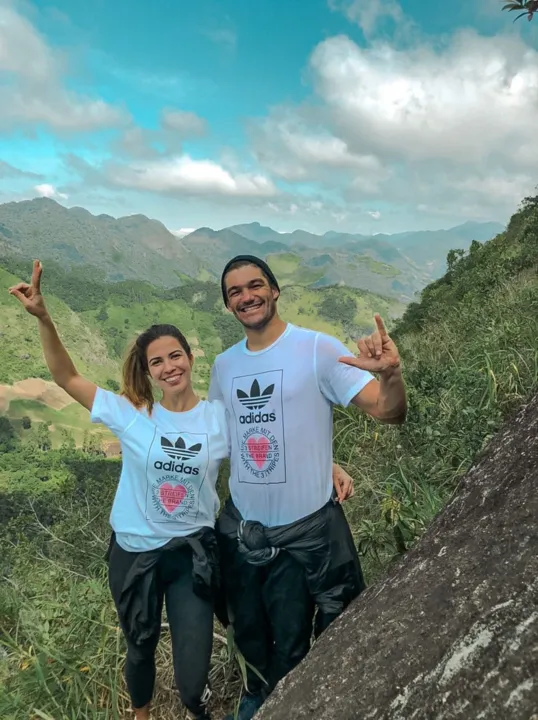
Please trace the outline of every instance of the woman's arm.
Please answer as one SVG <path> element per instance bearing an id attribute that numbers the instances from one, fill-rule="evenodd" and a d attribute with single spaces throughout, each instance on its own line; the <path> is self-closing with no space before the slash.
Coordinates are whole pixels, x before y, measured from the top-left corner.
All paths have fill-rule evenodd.
<path id="1" fill-rule="evenodd" d="M 353 480 L 346 471 L 337 464 L 333 462 L 332 469 L 333 484 L 337 494 L 338 502 L 342 503 L 343 502 L 354 495 L 354 489 Z"/>
<path id="2" fill-rule="evenodd" d="M 60 340 L 55 326 L 47 310 L 40 288 L 42 269 L 42 264 L 38 260 L 34 261 L 31 284 L 21 283 L 9 289 L 10 294 L 14 295 L 29 313 L 37 318 L 42 347 L 47 365 L 56 384 L 63 388 L 72 398 L 91 411 L 98 386 L 79 375 L 67 351 Z"/>

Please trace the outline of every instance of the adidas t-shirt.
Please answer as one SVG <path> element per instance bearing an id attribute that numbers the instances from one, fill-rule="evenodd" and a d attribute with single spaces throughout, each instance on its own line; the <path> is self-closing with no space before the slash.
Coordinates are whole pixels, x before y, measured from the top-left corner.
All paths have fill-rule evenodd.
<path id="1" fill-rule="evenodd" d="M 191 410 L 184 412 L 171 412 L 157 402 L 150 417 L 145 409 L 138 410 L 123 396 L 98 388 L 91 412 L 92 422 L 106 425 L 120 439 L 122 454 L 122 470 L 110 517 L 110 523 L 116 534 L 118 544 L 127 551 L 146 551 L 161 547 L 173 537 L 189 535 L 204 526 L 213 527 L 219 507 L 216 483 L 220 462 L 230 454 L 225 409 L 222 403 L 201 401 Z"/>
<path id="2" fill-rule="evenodd" d="M 258 521 L 268 527 L 293 522 L 319 509 L 329 500 L 332 490 L 332 417 L 334 404 L 348 405 L 353 398 L 373 378 L 371 374 L 337 361 L 339 357 L 352 354 L 340 341 L 327 335 L 288 324 L 283 334 L 268 348 L 256 352 L 248 351 L 245 339 L 218 356 L 213 367 L 209 395 L 210 400 L 222 400 L 227 407 L 231 441 L 231 466 L 230 491 L 234 502 L 244 519 Z"/>

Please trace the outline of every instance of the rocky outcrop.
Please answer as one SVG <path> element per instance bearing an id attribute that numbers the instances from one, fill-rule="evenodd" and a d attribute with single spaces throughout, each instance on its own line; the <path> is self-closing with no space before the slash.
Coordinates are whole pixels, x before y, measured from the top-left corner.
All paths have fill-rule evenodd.
<path id="1" fill-rule="evenodd" d="M 507 423 L 463 480 L 457 495 L 434 521 L 420 542 L 380 583 L 367 589 L 319 639 L 304 662 L 281 682 L 256 716 L 256 720 L 454 720 L 538 720 L 538 395 Z"/>

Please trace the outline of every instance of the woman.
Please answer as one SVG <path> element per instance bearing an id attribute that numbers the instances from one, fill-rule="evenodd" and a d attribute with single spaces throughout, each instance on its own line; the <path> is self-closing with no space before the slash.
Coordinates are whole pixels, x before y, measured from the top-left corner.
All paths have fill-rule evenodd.
<path id="1" fill-rule="evenodd" d="M 34 261 L 31 284 L 20 283 L 9 290 L 37 320 L 45 359 L 54 381 L 90 412 L 92 422 L 105 424 L 121 441 L 122 469 L 110 517 L 113 531 L 108 554 L 109 583 L 127 645 L 125 676 L 136 720 L 148 719 L 155 680 L 155 652 L 160 632 L 162 607 L 165 602 L 169 622 L 176 684 L 190 720 L 210 720 L 206 707 L 209 698 L 208 679 L 212 645 L 213 618 L 219 585 L 218 554 L 213 526 L 219 506 L 216 484 L 220 462 L 228 456 L 228 439 L 224 405 L 199 399 L 192 390 L 191 373 L 194 359 L 186 339 L 174 325 L 154 325 L 137 337 L 124 363 L 121 395 L 102 389 L 79 374 L 60 339 L 40 291 L 42 267 L 40 261 Z M 340 501 L 352 495 L 352 480 L 336 465 L 333 481 Z M 160 401 L 155 403 L 152 384 L 163 393 Z"/>

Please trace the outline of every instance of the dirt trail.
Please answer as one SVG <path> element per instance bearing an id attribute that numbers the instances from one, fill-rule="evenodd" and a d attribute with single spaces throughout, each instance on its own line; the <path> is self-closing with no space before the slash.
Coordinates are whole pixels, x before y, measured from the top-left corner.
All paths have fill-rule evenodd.
<path id="1" fill-rule="evenodd" d="M 60 410 L 75 401 L 64 391 L 54 383 L 36 378 L 30 378 L 15 383 L 12 385 L 0 385 L 0 413 L 6 413 L 11 401 L 16 400 L 32 400 L 41 402 L 56 410 Z"/>

